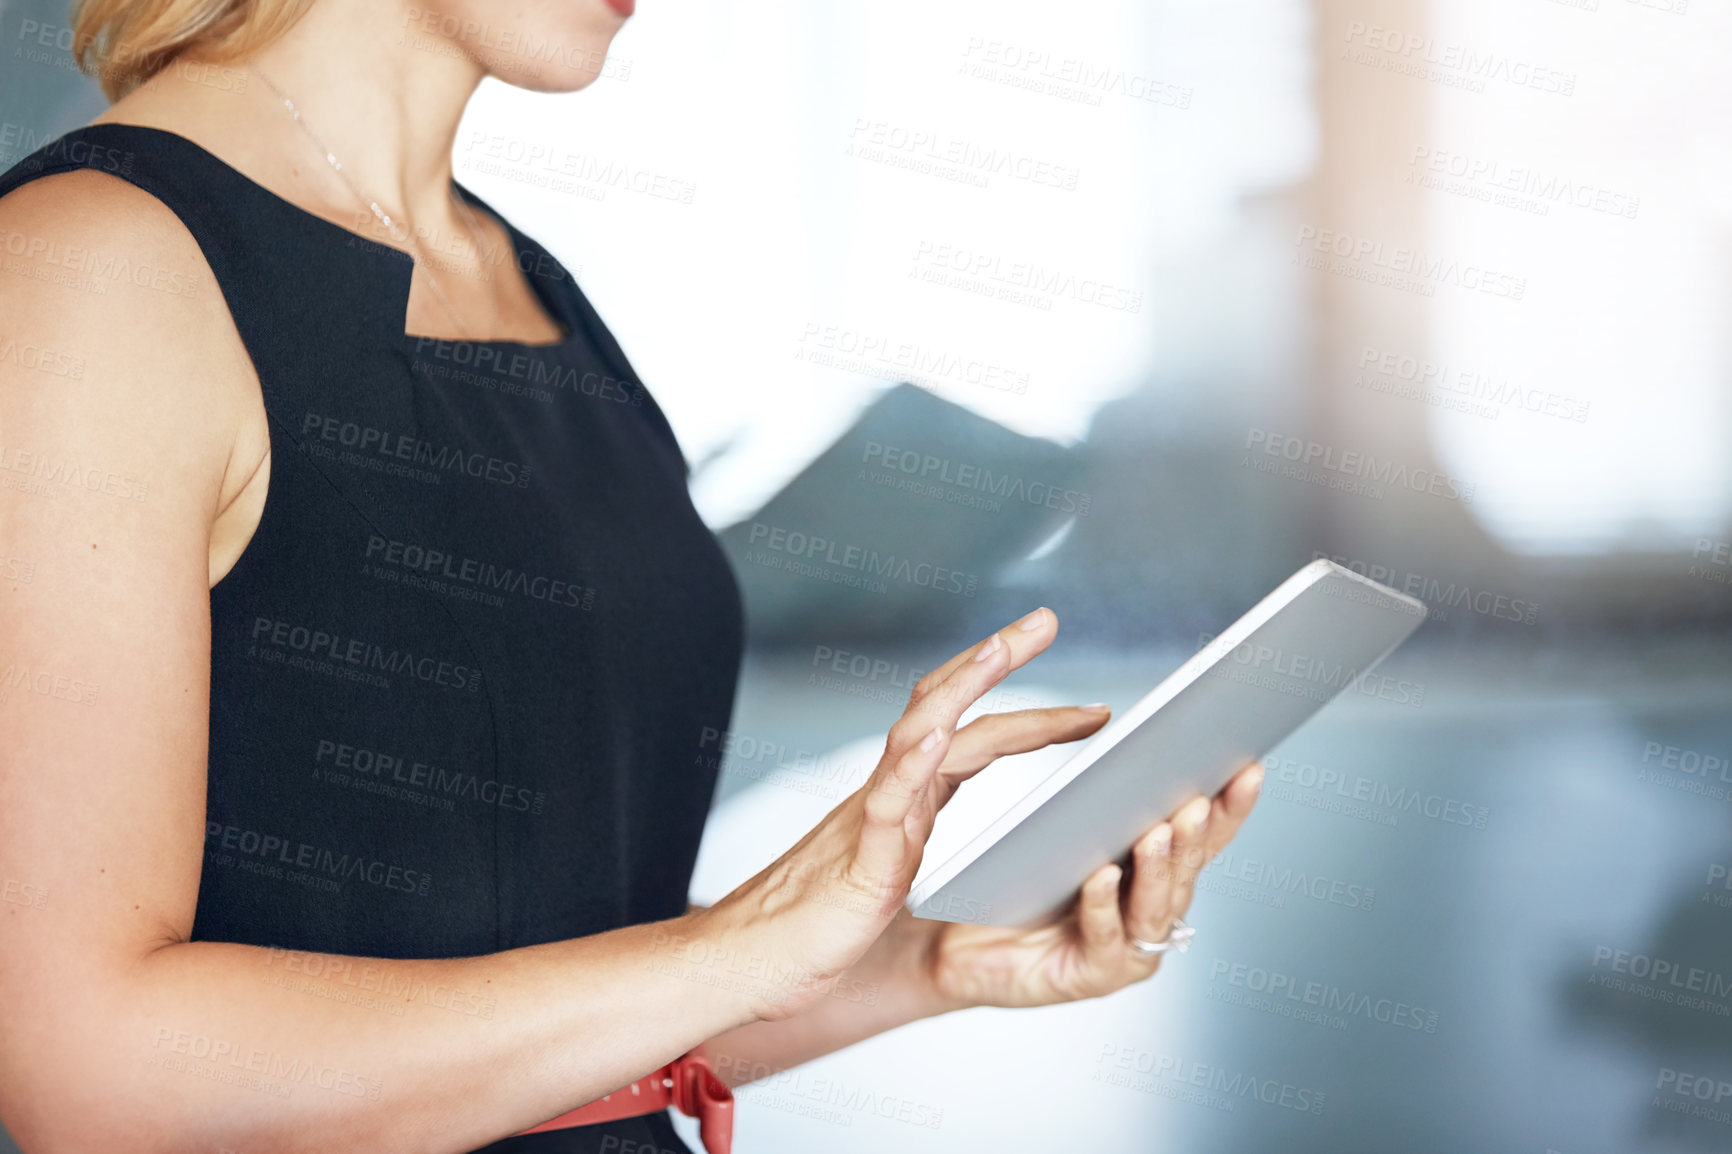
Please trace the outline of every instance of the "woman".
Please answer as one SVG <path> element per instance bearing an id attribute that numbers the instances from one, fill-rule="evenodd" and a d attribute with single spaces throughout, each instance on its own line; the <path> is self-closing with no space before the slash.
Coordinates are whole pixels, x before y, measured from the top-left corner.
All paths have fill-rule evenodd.
<path id="1" fill-rule="evenodd" d="M 0 765 L 0 875 L 17 895 L 0 918 L 0 1118 L 27 1151 L 563 1151 L 683 1149 L 661 1111 L 594 1123 L 596 1108 L 529 1136 L 514 1136 L 666 1068 L 704 1089 L 702 1058 L 733 1083 L 784 1068 L 911 1020 L 971 1005 L 1032 1006 L 1101 995 L 1150 976 L 1201 865 L 1230 839 L 1254 803 L 1262 769 L 1251 766 L 1214 800 L 1197 798 L 1138 842 L 1131 879 L 1110 865 L 1088 879 L 1070 916 L 1029 932 L 915 921 L 900 910 L 938 807 L 994 757 L 1087 736 L 1107 719 L 1103 708 L 1058 708 L 956 722 L 970 703 L 1052 643 L 1057 618 L 1039 608 L 923 678 L 870 779 L 779 861 L 709 910 L 683 900 L 714 780 L 701 735 L 727 728 L 742 632 L 736 591 L 718 548 L 691 508 L 673 434 L 597 316 L 558 263 L 450 180 L 458 117 L 484 75 L 545 91 L 575 91 L 593 79 L 633 0 L 452 1 L 439 12 L 389 0 L 88 0 L 77 12 L 78 52 L 116 102 L 98 121 L 46 146 L 0 180 L 0 237 L 24 239 L 0 291 L 7 340 L 38 351 L 0 360 L 0 551 L 11 561 L 0 623 L 6 673 Z"/>

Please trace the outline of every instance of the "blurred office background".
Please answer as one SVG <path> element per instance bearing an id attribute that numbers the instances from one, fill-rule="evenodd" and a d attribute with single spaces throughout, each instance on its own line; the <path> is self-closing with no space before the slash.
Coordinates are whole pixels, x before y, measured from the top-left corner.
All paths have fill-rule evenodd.
<path id="1" fill-rule="evenodd" d="M 456 151 L 456 174 L 574 268 L 682 438 L 700 510 L 725 539 L 749 602 L 752 642 L 694 894 L 713 899 L 792 841 L 865 774 L 914 674 L 1039 603 L 1060 614 L 1060 642 L 986 702 L 988 709 L 1104 699 L 1122 709 L 1297 566 L 1325 554 L 1426 599 L 1434 616 L 1383 671 L 1409 692 L 1347 695 L 1275 753 L 1259 813 L 1197 895 L 1197 945 L 1146 985 L 1094 1003 L 1029 1012 L 975 1011 L 916 1025 L 743 1091 L 736 1148 L 757 1151 L 1706 1151 L 1732 1148 L 1732 304 L 1732 14 L 1703 0 L 1129 0 L 1088 4 L 645 0 L 589 91 L 548 98 L 489 83 L 474 103 Z M 56 44 L 63 0 L 12 0 L 0 7 L 0 163 L 88 119 L 102 100 Z M 1051 753 L 997 767 L 959 798 L 936 840 L 950 846 L 1053 763 Z M 875 579 L 850 560 L 871 550 L 912 563 Z M 1287 991 L 1310 988 L 1337 1007 L 1312 1018 Z"/>

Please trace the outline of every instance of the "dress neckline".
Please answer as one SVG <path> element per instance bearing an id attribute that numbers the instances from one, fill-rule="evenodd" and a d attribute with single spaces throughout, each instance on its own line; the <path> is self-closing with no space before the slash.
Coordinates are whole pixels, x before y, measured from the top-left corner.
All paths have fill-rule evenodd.
<path id="1" fill-rule="evenodd" d="M 402 318 L 396 326 L 402 344 L 435 342 L 555 353 L 580 342 L 584 328 L 566 298 L 545 289 L 541 282 L 546 278 L 521 273 L 527 263 L 533 267 L 541 257 L 554 258 L 453 176 L 451 186 L 466 203 L 488 214 L 503 227 L 517 256 L 515 267 L 546 314 L 564 329 L 561 337 L 551 342 L 528 342 L 507 338 L 457 338 L 408 333 L 406 324 L 413 256 L 408 252 L 352 230 L 307 209 L 266 186 L 195 141 L 176 132 L 152 126 L 118 122 L 98 122 L 73 131 L 83 133 L 112 129 L 151 133 L 170 138 L 197 152 L 270 202 L 342 239 L 342 247 L 378 259 L 397 263 L 401 272 L 401 308 L 394 314 Z M 560 265 L 565 276 L 572 275 Z"/>

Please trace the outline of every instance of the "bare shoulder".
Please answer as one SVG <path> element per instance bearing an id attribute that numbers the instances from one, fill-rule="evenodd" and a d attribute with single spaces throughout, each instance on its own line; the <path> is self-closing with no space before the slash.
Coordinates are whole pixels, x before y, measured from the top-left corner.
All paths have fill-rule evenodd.
<path id="1" fill-rule="evenodd" d="M 234 453 L 257 407 L 255 375 L 200 246 L 177 215 L 159 199 L 124 180 L 98 171 L 81 170 L 35 178 L 0 199 L 0 315 L 8 319 L 0 339 L 0 427 L 95 452 L 106 449 L 152 472 L 198 507 L 217 508 Z"/>
<path id="2" fill-rule="evenodd" d="M 60 241 L 59 263 L 65 264 L 68 245 L 81 248 L 71 263 L 80 264 L 85 253 L 96 257 L 104 250 L 119 255 L 123 253 L 204 264 L 198 245 L 173 211 L 159 199 L 126 180 L 95 169 L 82 169 L 36 177 L 0 198 L 0 225 L 7 229 L 6 255 L 43 258 L 44 245 Z"/>

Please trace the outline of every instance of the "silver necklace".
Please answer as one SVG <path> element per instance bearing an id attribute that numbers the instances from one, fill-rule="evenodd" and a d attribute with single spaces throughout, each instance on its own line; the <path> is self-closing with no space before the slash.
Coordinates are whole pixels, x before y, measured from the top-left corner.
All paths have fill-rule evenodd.
<path id="1" fill-rule="evenodd" d="M 380 206 L 376 199 L 365 193 L 334 154 L 308 126 L 295 102 L 250 62 L 247 67 L 277 98 L 335 172 L 360 202 L 365 204 L 393 238 L 408 246 L 414 264 L 425 268 L 425 279 L 439 303 L 459 329 L 474 332 L 473 328 L 454 306 L 433 272 L 436 263 L 427 258 L 415 239 L 412 228 L 406 229 Z M 481 244 L 482 230 L 472 209 L 448 188 L 447 192 L 467 217 L 478 260 L 486 272 L 492 324 L 495 329 L 499 320 L 497 296 L 494 290 L 492 253 Z"/>

